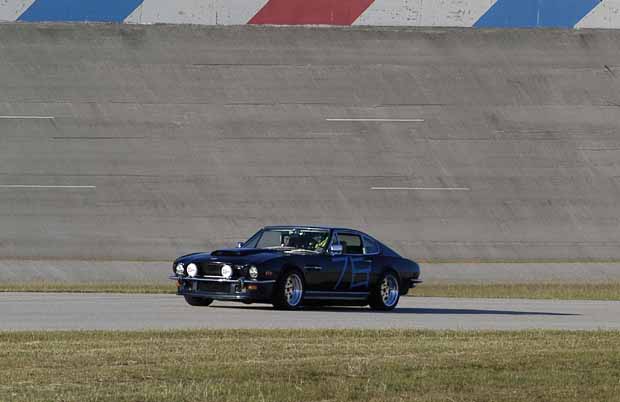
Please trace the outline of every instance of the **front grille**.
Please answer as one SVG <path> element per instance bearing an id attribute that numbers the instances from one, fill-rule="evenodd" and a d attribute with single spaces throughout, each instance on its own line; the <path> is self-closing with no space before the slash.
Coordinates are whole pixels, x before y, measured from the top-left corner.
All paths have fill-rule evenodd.
<path id="1" fill-rule="evenodd" d="M 215 292 L 230 293 L 231 287 L 231 283 L 221 282 L 198 282 L 197 287 L 198 291 Z"/>
<path id="2" fill-rule="evenodd" d="M 210 276 L 221 276 L 221 268 L 223 264 L 219 263 L 203 263 L 201 264 L 200 265 L 200 273 L 201 275 Z"/>

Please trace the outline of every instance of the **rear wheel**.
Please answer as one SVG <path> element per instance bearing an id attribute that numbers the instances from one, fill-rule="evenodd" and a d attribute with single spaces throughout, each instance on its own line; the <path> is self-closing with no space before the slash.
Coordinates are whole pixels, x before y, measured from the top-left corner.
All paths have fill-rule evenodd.
<path id="1" fill-rule="evenodd" d="M 277 283 L 274 291 L 273 302 L 274 307 L 278 309 L 289 310 L 300 308 L 304 292 L 304 282 L 302 276 L 296 271 L 289 271 L 283 275 Z"/>
<path id="2" fill-rule="evenodd" d="M 201 298 L 187 295 L 183 295 L 187 303 L 192 306 L 209 306 L 213 301 L 213 299 L 207 298 Z"/>
<path id="3" fill-rule="evenodd" d="M 384 274 L 375 286 L 370 296 L 369 302 L 371 309 L 386 311 L 393 310 L 397 305 L 400 297 L 399 280 L 393 272 L 389 271 Z"/>

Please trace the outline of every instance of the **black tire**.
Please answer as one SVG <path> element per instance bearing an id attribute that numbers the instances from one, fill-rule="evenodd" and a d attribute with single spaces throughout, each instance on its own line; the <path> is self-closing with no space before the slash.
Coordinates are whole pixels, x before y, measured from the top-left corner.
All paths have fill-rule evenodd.
<path id="1" fill-rule="evenodd" d="M 370 307 L 375 310 L 386 311 L 393 310 L 398 304 L 400 297 L 400 282 L 398 276 L 393 271 L 389 270 L 384 272 L 371 291 L 369 302 Z"/>
<path id="2" fill-rule="evenodd" d="M 274 308 L 281 310 L 294 310 L 300 308 L 302 303 L 305 290 L 305 282 L 302 274 L 297 270 L 293 269 L 285 272 L 277 281 L 274 291 L 272 301 Z"/>
<path id="3" fill-rule="evenodd" d="M 201 307 L 209 306 L 213 301 L 213 299 L 207 298 L 203 298 L 186 295 L 184 295 L 184 297 L 187 303 L 192 306 L 203 306 Z"/>

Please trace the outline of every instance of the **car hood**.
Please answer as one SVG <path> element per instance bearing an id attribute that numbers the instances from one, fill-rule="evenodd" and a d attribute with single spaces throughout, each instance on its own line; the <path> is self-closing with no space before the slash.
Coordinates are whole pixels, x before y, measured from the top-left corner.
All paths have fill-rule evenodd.
<path id="1" fill-rule="evenodd" d="M 272 259 L 281 257 L 285 255 L 282 251 L 269 249 L 235 248 L 233 249 L 222 249 L 214 251 L 210 253 L 204 252 L 189 254 L 178 258 L 175 263 L 182 263 L 186 264 L 193 263 L 216 262 L 224 262 L 236 264 L 259 264 Z"/>

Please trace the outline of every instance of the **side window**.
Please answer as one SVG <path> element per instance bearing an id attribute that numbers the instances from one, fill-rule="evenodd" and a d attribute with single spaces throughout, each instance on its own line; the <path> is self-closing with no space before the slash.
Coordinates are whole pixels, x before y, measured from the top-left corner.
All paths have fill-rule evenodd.
<path id="1" fill-rule="evenodd" d="M 337 245 L 341 243 L 339 243 L 338 234 L 335 232 L 333 232 L 333 233 L 330 244 L 333 245 Z"/>
<path id="2" fill-rule="evenodd" d="M 364 245 L 364 254 L 376 254 L 379 252 L 379 248 L 376 242 L 372 239 L 366 236 L 363 237 Z"/>
<path id="3" fill-rule="evenodd" d="M 254 235 L 247 241 L 243 244 L 243 248 L 255 248 L 259 240 L 262 235 L 262 231 L 260 231 Z"/>
<path id="4" fill-rule="evenodd" d="M 339 243 L 343 248 L 343 254 L 363 254 L 363 249 L 362 240 L 359 235 L 344 233 L 338 233 L 338 237 Z"/>

